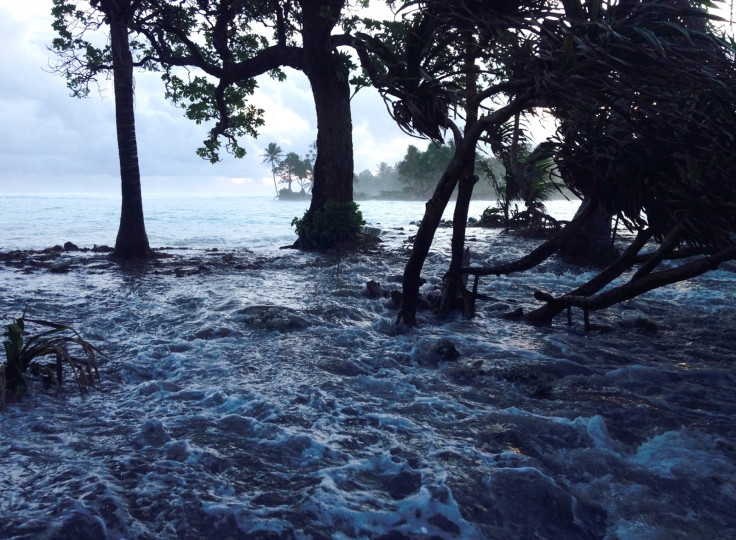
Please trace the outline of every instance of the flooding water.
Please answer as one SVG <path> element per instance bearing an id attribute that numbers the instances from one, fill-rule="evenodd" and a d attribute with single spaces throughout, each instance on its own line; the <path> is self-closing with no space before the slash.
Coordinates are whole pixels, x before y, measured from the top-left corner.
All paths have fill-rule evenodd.
<path id="1" fill-rule="evenodd" d="M 733 304 L 736 266 L 730 265 L 696 280 L 663 289 L 591 317 L 605 330 L 585 333 L 578 312 L 569 327 L 562 316 L 551 329 L 507 321 L 501 314 L 534 305 L 534 289 L 557 293 L 573 288 L 593 274 L 553 259 L 527 274 L 481 280 L 481 292 L 489 296 L 472 321 L 420 312 L 418 329 L 396 326 L 396 308 L 389 298 L 368 298 L 365 282 L 376 279 L 384 290 L 398 289 L 413 221 L 421 218 L 421 203 L 363 203 L 364 215 L 382 230 L 382 250 L 374 254 L 326 256 L 274 249 L 295 238 L 286 224 L 306 206 L 279 207 L 263 200 L 204 201 L 146 203 L 151 244 L 170 246 L 173 257 L 142 267 L 117 267 L 98 254 L 73 252 L 57 255 L 71 260 L 68 273 L 55 273 L 21 264 L 0 268 L 0 310 L 7 320 L 27 309 L 28 316 L 68 322 L 111 357 L 101 363 L 102 387 L 81 397 L 70 383 L 60 397 L 32 379 L 31 392 L 0 415 L 1 538 L 593 538 L 620 539 L 726 538 L 736 537 L 736 376 L 733 369 L 736 313 Z M 19 196 L 4 209 L 0 246 L 7 249 L 46 247 L 69 240 L 87 246 L 114 242 L 117 203 L 113 200 L 30 200 Z M 475 265 L 503 261 L 527 252 L 535 243 L 488 230 L 470 229 L 469 243 Z M 426 264 L 424 294 L 436 287 L 447 268 L 450 229 L 442 229 Z M 6 223 L 32 201 L 46 210 L 13 232 Z M 553 210 L 567 218 L 575 206 L 561 204 Z"/>

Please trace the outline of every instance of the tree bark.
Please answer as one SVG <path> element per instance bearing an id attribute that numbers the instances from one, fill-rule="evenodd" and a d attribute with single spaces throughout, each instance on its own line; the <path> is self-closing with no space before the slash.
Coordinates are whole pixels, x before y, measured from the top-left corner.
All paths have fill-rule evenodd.
<path id="1" fill-rule="evenodd" d="M 133 68 L 133 58 L 130 50 L 126 20 L 121 3 L 109 0 L 102 3 L 103 9 L 109 20 L 113 58 L 114 89 L 118 148 L 121 179 L 121 192 L 122 198 L 120 224 L 112 257 L 121 259 L 144 258 L 152 255 L 145 229 L 135 127 Z"/>
<path id="2" fill-rule="evenodd" d="M 332 43 L 330 36 L 336 21 L 344 5 L 344 1 L 334 0 L 330 2 L 303 0 L 303 28 L 302 32 L 304 56 L 303 70 L 310 82 L 316 111 L 317 123 L 316 159 L 313 168 L 313 183 L 311 203 L 304 220 L 310 223 L 316 211 L 323 207 L 327 201 L 343 203 L 353 201 L 353 174 L 354 170 L 349 75 L 348 69 Z M 299 239 L 303 247 L 310 247 L 304 245 L 304 239 Z"/>
<path id="3" fill-rule="evenodd" d="M 475 175 L 475 143 L 473 143 L 473 152 L 463 152 L 463 168 L 459 181 L 459 188 L 453 216 L 453 234 L 451 242 L 451 262 L 445 279 L 440 309 L 441 313 L 446 314 L 452 310 L 458 296 L 466 299 L 466 290 L 461 269 L 468 264 L 465 262 L 465 238 L 469 206 L 473 189 L 479 178 Z M 467 140 L 468 130 L 478 119 L 477 85 L 478 73 L 475 63 L 477 47 L 471 34 L 466 37 L 465 76 L 465 107 L 466 125 L 463 135 L 463 141 Z M 464 301 L 463 310 L 466 316 L 472 316 Z"/>
<path id="4" fill-rule="evenodd" d="M 473 166 L 471 162 L 459 180 L 458 194 L 453 215 L 453 234 L 451 244 L 451 262 L 444 283 L 440 312 L 444 314 L 449 313 L 452 309 L 458 295 L 463 296 L 466 294 L 462 271 L 465 259 L 465 238 L 469 206 L 473 189 L 479 178 L 473 174 Z"/>
<path id="5" fill-rule="evenodd" d="M 402 305 L 396 321 L 403 320 L 406 325 L 413 327 L 416 323 L 416 310 L 418 304 L 421 270 L 428 254 L 435 233 L 448 202 L 464 168 L 466 150 L 460 150 L 466 146 L 462 141 L 458 146 L 455 154 L 440 180 L 431 198 L 426 204 L 424 216 L 419 226 L 414 242 L 413 248 L 404 271 L 402 285 Z"/>

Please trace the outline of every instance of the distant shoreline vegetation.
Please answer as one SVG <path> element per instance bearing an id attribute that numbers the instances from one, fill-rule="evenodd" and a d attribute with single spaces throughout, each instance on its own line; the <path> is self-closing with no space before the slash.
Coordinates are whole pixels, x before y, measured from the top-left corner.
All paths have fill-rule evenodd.
<path id="1" fill-rule="evenodd" d="M 277 197 L 278 200 L 291 200 L 289 201 L 298 200 L 311 200 L 311 194 L 303 190 L 298 192 L 295 192 L 287 188 L 279 190 Z"/>
<path id="2" fill-rule="evenodd" d="M 426 202 L 427 198 L 420 194 L 416 194 L 399 191 L 387 191 L 377 195 L 358 192 L 353 193 L 355 201 L 376 200 L 401 201 L 422 201 Z M 580 200 L 573 194 L 567 191 L 563 194 L 558 192 L 549 197 L 547 200 Z M 497 202 L 497 197 L 490 193 L 483 193 L 473 197 L 473 200 Z M 456 200 L 456 194 L 453 194 L 451 200 Z"/>

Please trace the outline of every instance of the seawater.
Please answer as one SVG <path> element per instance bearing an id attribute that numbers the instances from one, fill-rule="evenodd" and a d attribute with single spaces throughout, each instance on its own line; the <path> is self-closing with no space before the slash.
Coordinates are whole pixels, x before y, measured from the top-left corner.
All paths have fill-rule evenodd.
<path id="1" fill-rule="evenodd" d="M 423 213 L 423 203 L 367 201 L 360 204 L 367 221 L 382 230 L 379 253 L 323 255 L 276 249 L 295 239 L 288 222 L 306 209 L 306 202 L 208 198 L 145 200 L 147 227 L 152 246 L 168 246 L 171 257 L 143 266 L 117 265 L 94 253 L 60 253 L 72 263 L 67 273 L 9 265 L 0 269 L 0 313 L 8 320 L 26 309 L 28 316 L 71 323 L 110 357 L 101 361 L 102 387 L 80 397 L 69 380 L 61 396 L 32 379 L 29 393 L 0 416 L 0 467 L 4 479 L 0 508 L 0 538 L 602 538 L 611 539 L 728 538 L 736 537 L 736 377 L 733 370 L 736 312 L 733 305 L 734 265 L 591 315 L 604 330 L 585 333 L 579 312 L 568 327 L 562 317 L 547 329 L 505 320 L 503 313 L 534 306 L 534 289 L 560 294 L 592 277 L 594 270 L 571 266 L 554 257 L 529 273 L 482 280 L 477 315 L 472 321 L 420 311 L 417 329 L 395 325 L 396 307 L 389 298 L 368 298 L 365 281 L 380 281 L 383 290 L 398 289 L 411 238 Z M 44 248 L 70 240 L 82 247 L 114 243 L 119 203 L 115 198 L 14 196 L 0 201 L 0 250 Z M 472 264 L 495 264 L 526 254 L 537 242 L 482 229 L 468 230 Z M 424 295 L 437 288 L 448 265 L 450 229 L 441 229 L 426 264 Z M 569 220 L 576 206 L 554 202 L 548 206 L 557 217 Z M 457 358 L 439 353 L 440 340 L 448 340 L 458 351 Z M 490 203 L 478 201 L 470 211 L 476 216 Z"/>
<path id="2" fill-rule="evenodd" d="M 185 247 L 201 249 L 222 248 L 271 248 L 293 243 L 296 234 L 290 224 L 294 217 L 302 217 L 309 205 L 309 201 L 280 201 L 271 196 L 258 197 L 157 197 L 144 199 L 144 210 L 147 232 L 152 247 Z M 96 245 L 114 246 L 120 216 L 120 198 L 113 196 L 68 195 L 43 196 L 5 195 L 0 203 L 0 249 L 41 249 L 71 241 L 83 248 Z M 369 200 L 358 202 L 364 218 L 370 225 L 399 226 L 421 221 L 424 213 L 424 203 L 419 201 L 388 201 Z M 552 201 L 548 203 L 550 211 L 569 220 L 577 205 L 567 201 Z M 479 218 L 485 208 L 495 203 L 491 201 L 472 201 L 469 216 Z M 442 218 L 451 220 L 454 207 L 451 203 Z"/>

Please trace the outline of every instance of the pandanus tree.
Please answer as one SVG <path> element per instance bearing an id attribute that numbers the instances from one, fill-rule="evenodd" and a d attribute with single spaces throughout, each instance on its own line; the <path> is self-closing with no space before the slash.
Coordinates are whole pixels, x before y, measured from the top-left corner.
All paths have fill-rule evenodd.
<path id="1" fill-rule="evenodd" d="M 91 85 L 102 75 L 112 73 L 114 90 L 115 112 L 122 198 L 120 222 L 112 257 L 124 259 L 145 258 L 152 255 L 145 228 L 135 126 L 133 69 L 137 66 L 147 66 L 149 58 L 135 54 L 139 49 L 136 43 L 131 44 L 129 37 L 131 23 L 139 14 L 142 2 L 138 0 L 53 0 L 53 26 L 58 35 L 52 42 L 52 48 L 60 58 L 54 69 L 65 76 L 72 95 L 79 97 L 88 96 Z M 101 29 L 108 29 L 109 37 L 106 45 L 98 47 L 93 44 L 94 36 Z"/>
<path id="2" fill-rule="evenodd" d="M 733 48 L 709 28 L 710 16 L 698 2 L 682 1 L 665 3 L 645 0 L 580 2 L 568 0 L 558 18 L 547 18 L 541 26 L 538 65 L 542 70 L 537 98 L 553 108 L 561 124 L 556 139 L 556 164 L 566 185 L 587 202 L 573 223 L 586 222 L 599 209 L 618 218 L 636 235 L 619 257 L 588 282 L 557 298 L 539 290 L 534 296 L 546 304 L 526 315 L 527 321 L 548 322 L 567 307 L 578 306 L 587 312 L 606 307 L 659 287 L 699 275 L 736 256 L 734 228 L 735 120 L 736 90 L 731 82 L 735 73 Z M 540 263 L 572 238 L 573 224 L 521 260 L 491 268 L 464 269 L 476 276 L 524 271 Z M 664 258 L 688 254 L 694 257 L 676 266 L 662 268 Z M 651 237 L 658 242 L 658 248 L 639 254 Z M 630 278 L 599 292 L 629 270 Z"/>
<path id="3" fill-rule="evenodd" d="M 734 123 L 733 49 L 708 28 L 707 2 L 679 1 L 665 3 L 652 0 L 590 1 L 521 1 L 490 4 L 467 0 L 458 2 L 409 2 L 420 10 L 403 32 L 406 42 L 421 40 L 422 47 L 403 46 L 407 58 L 401 61 L 382 43 L 365 39 L 378 67 L 371 74 L 373 82 L 395 101 L 394 114 L 399 123 L 416 132 L 436 139 L 443 128 L 452 130 L 458 152 L 438 184 L 421 224 L 403 277 L 404 296 L 399 318 L 414 325 L 420 272 L 440 216 L 455 185 L 460 184 L 447 292 L 458 286 L 461 274 L 487 275 L 524 271 L 538 264 L 570 241 L 601 208 L 638 234 L 621 256 L 589 283 L 558 299 L 540 291 L 537 296 L 548 304 L 526 316 L 530 320 L 547 322 L 566 307 L 576 305 L 588 310 L 607 306 L 668 283 L 695 276 L 736 255 L 733 238 Z M 491 268 L 461 268 L 463 224 L 457 225 L 465 203 L 464 187 L 473 184 L 467 172 L 471 149 L 491 128 L 536 105 L 551 108 L 561 122 L 555 144 L 556 164 L 566 184 L 587 201 L 577 216 L 561 232 L 518 261 Z M 673 269 L 654 271 L 661 261 L 685 244 L 703 255 Z M 598 291 L 645 258 L 629 282 L 597 295 Z M 449 112 L 465 99 L 465 122 L 462 134 L 449 120 Z M 647 255 L 637 255 L 650 236 L 661 242 L 659 248 Z M 454 71 L 438 60 L 450 49 L 455 51 Z M 481 109 L 482 99 L 496 98 L 496 108 Z M 462 42 L 476 44 L 474 61 Z M 461 83 L 456 91 L 448 82 Z M 477 88 L 478 79 L 488 86 Z"/>
<path id="4" fill-rule="evenodd" d="M 215 122 L 199 154 L 214 162 L 218 160 L 223 139 L 228 150 L 238 156 L 245 154 L 237 139 L 244 135 L 255 135 L 262 122 L 262 111 L 247 103 L 248 97 L 257 89 L 256 77 L 267 74 L 280 78 L 285 77 L 282 68 L 291 68 L 302 72 L 310 82 L 317 118 L 317 154 L 313 169 L 313 183 L 311 204 L 303 220 L 301 230 L 308 231 L 315 215 L 329 201 L 338 205 L 351 203 L 353 196 L 353 156 L 349 74 L 351 67 L 350 58 L 339 48 L 352 42 L 349 36 L 338 33 L 342 26 L 349 28 L 357 19 L 346 19 L 344 15 L 349 3 L 345 0 L 247 1 L 215 0 L 183 0 L 179 1 L 147 0 L 151 12 L 139 21 L 139 28 L 151 45 L 152 54 L 164 69 L 170 99 L 184 107 L 188 116 L 198 122 Z M 301 247 L 310 247 L 307 235 L 300 234 Z"/>
<path id="5" fill-rule="evenodd" d="M 454 190 L 459 187 L 453 220 L 452 258 L 445 282 L 441 310 L 448 311 L 457 293 L 463 291 L 461 270 L 463 265 L 465 228 L 469 203 L 477 177 L 474 170 L 476 147 L 487 132 L 504 123 L 533 104 L 534 74 L 525 69 L 524 63 L 531 50 L 528 28 L 543 15 L 544 9 L 535 3 L 522 13 L 513 2 L 494 3 L 468 2 L 413 1 L 402 4 L 406 13 L 404 22 L 387 25 L 383 34 L 371 36 L 359 35 L 365 50 L 359 50 L 361 61 L 372 83 L 390 103 L 394 118 L 405 131 L 439 141 L 443 141 L 443 132 L 450 131 L 455 150 L 426 206 L 403 277 L 402 304 L 398 318 L 410 326 L 415 325 L 421 272 L 440 220 Z M 491 27 L 477 25 L 479 21 L 492 20 L 495 16 L 499 21 Z M 510 58 L 515 58 L 517 66 L 511 66 Z M 484 12 L 486 19 L 479 18 Z"/>
<path id="6" fill-rule="evenodd" d="M 620 257 L 589 282 L 560 297 L 537 293 L 547 304 L 527 315 L 528 319 L 545 322 L 568 306 L 580 306 L 585 312 L 609 306 L 661 286 L 696 276 L 736 256 L 734 204 L 736 193 L 734 183 L 736 147 L 736 101 L 734 48 L 716 35 L 708 22 L 714 18 L 702 9 L 707 3 L 682 0 L 667 3 L 631 0 L 619 2 L 594 2 L 586 11 L 582 5 L 572 5 L 567 11 L 576 24 L 550 37 L 548 49 L 565 68 L 553 76 L 567 99 L 559 101 L 558 166 L 567 185 L 581 196 L 602 206 L 609 214 L 615 215 L 637 235 Z M 629 279 L 602 293 L 598 292 L 634 265 L 639 265 Z M 695 256 L 678 265 L 664 268 L 660 262 L 679 253 Z M 655 238 L 659 247 L 644 254 L 638 254 L 649 237 Z"/>

